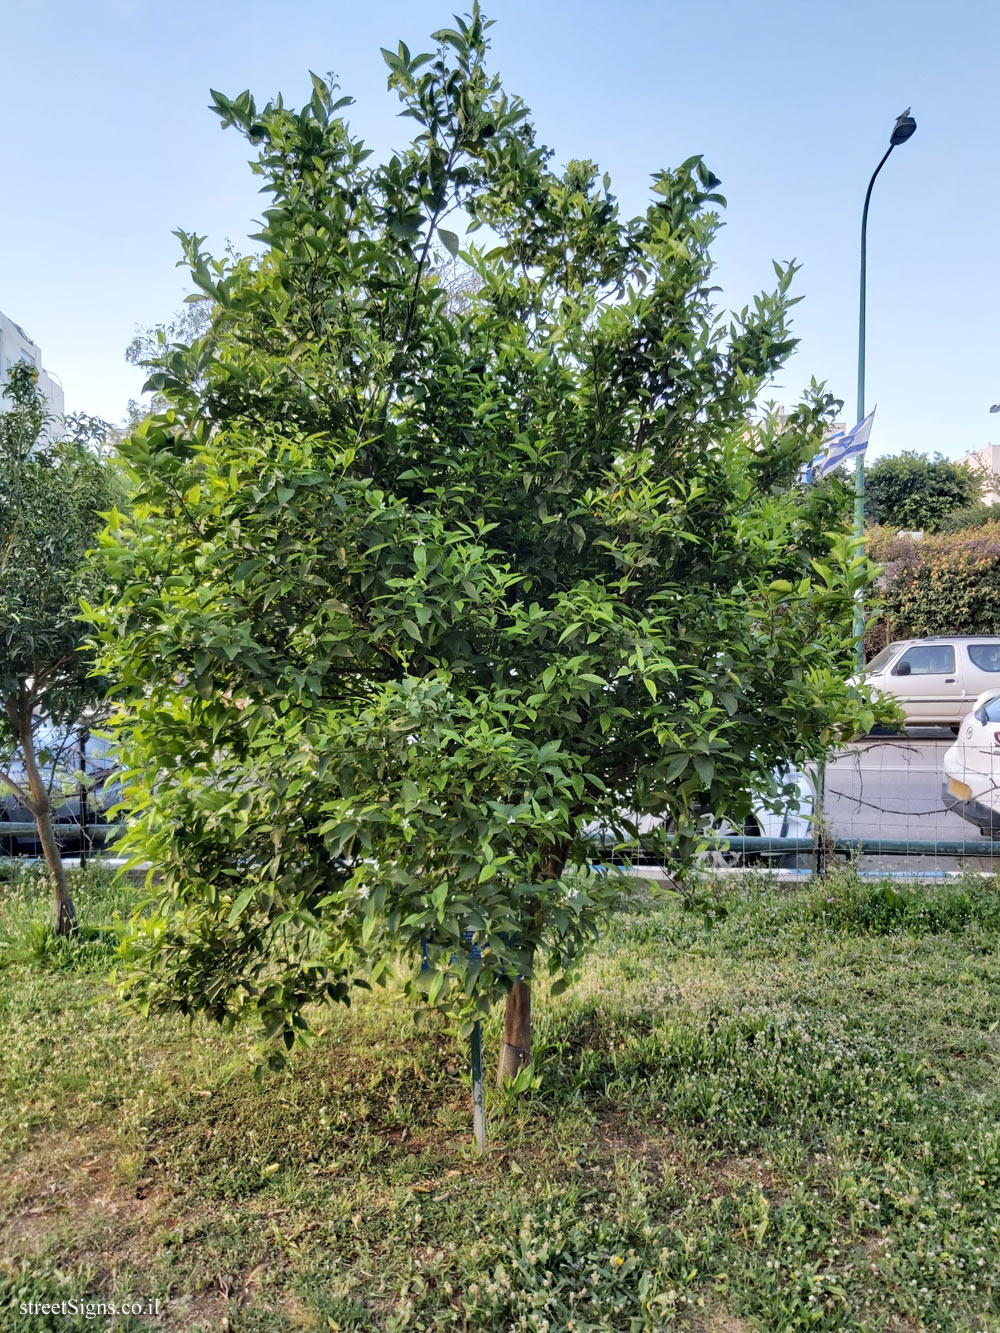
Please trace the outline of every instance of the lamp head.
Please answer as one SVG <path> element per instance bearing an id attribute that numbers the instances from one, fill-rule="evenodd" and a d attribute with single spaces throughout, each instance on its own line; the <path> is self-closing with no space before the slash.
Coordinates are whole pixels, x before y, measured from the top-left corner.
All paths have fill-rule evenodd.
<path id="1" fill-rule="evenodd" d="M 902 114 L 897 117 L 890 139 L 890 145 L 894 147 L 906 142 L 914 133 L 917 127 L 915 119 L 910 114 L 909 106 Z"/>

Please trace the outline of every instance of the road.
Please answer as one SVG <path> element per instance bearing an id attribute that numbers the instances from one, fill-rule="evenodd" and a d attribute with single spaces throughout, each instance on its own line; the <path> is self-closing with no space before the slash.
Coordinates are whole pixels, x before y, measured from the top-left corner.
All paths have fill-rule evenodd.
<path id="1" fill-rule="evenodd" d="M 977 828 L 944 808 L 941 796 L 944 754 L 955 738 L 947 730 L 916 727 L 909 736 L 868 737 L 850 746 L 826 767 L 826 818 L 831 831 L 836 837 L 982 841 Z M 865 864 L 873 868 L 912 865 L 912 858 L 866 858 Z M 922 869 L 956 869 L 956 859 L 929 857 L 920 859 Z M 977 858 L 976 867 L 989 868 L 990 861 Z"/>

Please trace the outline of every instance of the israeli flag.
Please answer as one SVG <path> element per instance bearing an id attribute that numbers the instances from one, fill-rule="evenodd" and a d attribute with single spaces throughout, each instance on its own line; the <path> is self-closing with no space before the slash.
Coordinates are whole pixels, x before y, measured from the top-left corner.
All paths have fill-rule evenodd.
<path id="1" fill-rule="evenodd" d="M 841 432 L 831 437 L 825 442 L 824 449 L 812 462 L 817 476 L 821 477 L 826 475 L 845 461 L 863 456 L 868 445 L 875 409 L 848 432 Z"/>

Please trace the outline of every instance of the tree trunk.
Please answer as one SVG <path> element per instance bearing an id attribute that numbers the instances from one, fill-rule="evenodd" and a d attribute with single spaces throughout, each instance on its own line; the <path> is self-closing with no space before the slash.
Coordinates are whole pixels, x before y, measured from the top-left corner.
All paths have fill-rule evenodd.
<path id="1" fill-rule="evenodd" d="M 21 748 L 31 797 L 31 812 L 37 827 L 54 893 L 54 927 L 58 935 L 67 936 L 77 932 L 76 912 L 69 889 L 67 877 L 53 829 L 51 797 L 38 766 L 29 716 L 26 723 L 20 727 Z"/>
<path id="2" fill-rule="evenodd" d="M 505 1011 L 503 1044 L 499 1062 L 497 1080 L 498 1087 L 502 1088 L 507 1077 L 515 1077 L 520 1069 L 531 1060 L 531 989 L 529 983 L 518 979 L 507 997 Z"/>
<path id="3" fill-rule="evenodd" d="M 498 1066 L 497 1085 L 502 1088 L 507 1077 L 516 1077 L 521 1068 L 528 1064 L 531 1058 L 531 992 L 530 983 L 518 978 L 507 997 L 505 1010 L 503 1043 Z M 557 853 L 550 856 L 543 867 L 547 879 L 557 879 L 562 873 L 565 865 L 566 849 L 565 845 Z"/>
<path id="4" fill-rule="evenodd" d="M 35 818 L 54 892 L 54 926 L 57 934 L 65 936 L 75 934 L 78 928 L 75 908 L 70 892 L 66 872 L 54 833 L 51 816 L 51 803 L 46 799 L 46 808 L 37 810 Z"/>

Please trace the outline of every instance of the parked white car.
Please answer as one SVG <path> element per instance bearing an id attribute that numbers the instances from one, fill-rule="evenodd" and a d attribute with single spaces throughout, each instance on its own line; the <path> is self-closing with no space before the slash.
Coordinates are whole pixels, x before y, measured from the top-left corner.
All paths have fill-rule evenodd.
<path id="1" fill-rule="evenodd" d="M 740 829 L 724 820 L 712 826 L 712 831 L 724 835 L 728 833 L 771 838 L 811 838 L 813 834 L 813 818 L 816 797 L 814 783 L 809 774 L 791 766 L 773 771 L 774 787 L 771 794 L 755 794 L 751 813 Z M 798 854 L 778 851 L 745 853 L 719 850 L 706 853 L 706 862 L 715 865 L 737 865 L 763 862 L 772 865 L 795 865 Z M 658 828 L 664 823 L 660 816 L 643 815 L 638 820 L 639 837 Z M 594 824 L 586 832 L 597 842 L 606 844 L 611 838 L 610 831 Z"/>
<path id="2" fill-rule="evenodd" d="M 945 753 L 943 795 L 945 807 L 978 827 L 984 836 L 1000 839 L 1000 688 L 983 693 L 975 702 L 974 710 L 961 722 L 958 739 Z"/>
<path id="3" fill-rule="evenodd" d="M 742 830 L 736 830 L 723 823 L 718 829 L 719 833 L 740 832 L 745 836 L 810 839 L 814 836 L 813 819 L 816 795 L 813 781 L 809 774 L 793 767 L 774 771 L 776 790 L 772 796 L 755 795 L 751 814 L 745 821 Z M 810 853 L 761 852 L 751 853 L 720 851 L 711 855 L 715 864 L 736 865 L 759 863 L 794 867 Z"/>
<path id="4" fill-rule="evenodd" d="M 1000 690 L 1000 636 L 939 636 L 931 638 L 899 640 L 889 644 L 866 665 L 863 674 L 865 683 L 892 698 L 902 707 L 907 724 L 952 727 L 956 734 L 965 715 L 984 691 Z"/>

